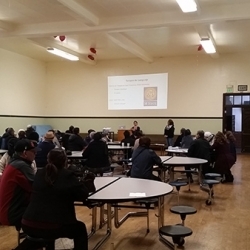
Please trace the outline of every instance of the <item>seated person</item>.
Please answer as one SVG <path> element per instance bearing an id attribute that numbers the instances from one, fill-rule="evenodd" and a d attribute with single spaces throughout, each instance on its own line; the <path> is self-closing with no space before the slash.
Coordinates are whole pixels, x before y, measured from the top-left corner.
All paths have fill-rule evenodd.
<path id="1" fill-rule="evenodd" d="M 44 140 L 38 144 L 39 151 L 37 153 L 35 159 L 37 167 L 38 168 L 43 168 L 46 166 L 47 162 L 47 156 L 50 151 L 55 148 L 55 144 L 53 142 L 54 136 L 53 132 L 47 132 L 44 137 Z"/>
<path id="2" fill-rule="evenodd" d="M 191 132 L 188 128 L 186 131 L 185 129 L 185 133 L 183 139 L 182 137 L 181 146 L 183 148 L 189 148 L 191 144 L 193 141 L 193 137 L 191 136 Z"/>
<path id="3" fill-rule="evenodd" d="M 29 134 L 36 131 L 35 130 L 32 126 L 33 125 L 27 125 L 26 132 L 25 130 L 26 136 L 27 137 L 29 137 Z"/>
<path id="4" fill-rule="evenodd" d="M 100 132 L 96 132 L 93 136 L 93 140 L 85 149 L 82 154 L 84 159 L 86 159 L 87 160 L 83 163 L 87 166 L 85 167 L 90 171 L 94 173 L 102 173 L 109 170 L 110 168 L 109 156 L 108 152 L 108 148 L 106 144 L 102 139 L 102 133 Z"/>
<path id="5" fill-rule="evenodd" d="M 80 134 L 80 129 L 77 127 L 76 126 L 73 130 L 73 134 L 71 135 L 70 136 L 68 142 L 68 150 L 73 151 L 82 151 L 86 145 L 86 144 L 83 139 L 80 135 L 79 132 Z"/>
<path id="6" fill-rule="evenodd" d="M 180 130 L 180 134 L 177 138 L 174 144 L 174 147 L 181 147 L 181 143 L 182 139 L 184 136 L 185 132 L 185 128 L 183 128 Z"/>
<path id="7" fill-rule="evenodd" d="M 133 137 L 130 136 L 130 132 L 127 130 L 125 130 L 123 134 L 124 134 L 124 139 L 122 139 L 121 144 L 122 144 L 123 142 L 126 147 L 129 142 L 130 146 L 134 146 L 135 141 Z"/>
<path id="8" fill-rule="evenodd" d="M 109 137 L 109 131 L 107 130 L 103 130 L 102 135 L 102 140 L 107 143 L 108 142 L 110 142 L 111 141 Z"/>
<path id="9" fill-rule="evenodd" d="M 74 132 L 74 127 L 75 126 L 71 125 L 68 130 L 65 131 L 65 133 L 69 134 L 73 134 Z"/>
<path id="10" fill-rule="evenodd" d="M 56 134 L 55 130 L 51 129 L 49 130 L 48 131 L 48 132 L 52 132 L 54 137 L 53 140 L 53 144 L 54 142 L 55 147 L 60 148 L 61 148 L 61 145 L 56 135 Z"/>
<path id="11" fill-rule="evenodd" d="M 130 176 L 134 178 L 148 179 L 161 181 L 159 177 L 153 175 L 153 167 L 154 165 L 158 165 L 160 166 L 162 162 L 160 158 L 153 150 L 149 148 L 151 142 L 150 138 L 146 137 L 141 137 L 139 140 L 139 147 L 135 150 L 133 151 L 132 158 L 132 165 L 131 172 Z"/>
<path id="12" fill-rule="evenodd" d="M 210 132 L 205 132 L 204 134 L 204 138 L 208 141 L 211 146 L 213 145 L 214 141 L 214 134 L 213 134 Z"/>
<path id="13" fill-rule="evenodd" d="M 12 140 L 10 139 L 15 138 L 15 132 L 13 128 L 7 128 L 5 133 L 3 134 L 2 139 L 2 149 L 8 150 L 8 144 L 9 140 Z"/>
<path id="14" fill-rule="evenodd" d="M 133 150 L 137 149 L 137 148 L 139 145 L 139 139 L 143 136 L 141 132 L 140 131 L 136 131 L 133 135 L 133 137 L 131 136 L 133 138 L 135 138 L 135 140 Z"/>
<path id="15" fill-rule="evenodd" d="M 93 136 L 93 132 L 95 132 L 95 130 L 91 129 L 88 130 L 88 135 L 86 136 L 85 141 L 86 145 L 87 145 L 92 141 L 91 132 Z"/>
<path id="16" fill-rule="evenodd" d="M 234 159 L 234 163 L 236 163 L 237 159 L 236 148 L 236 139 L 232 132 L 230 131 L 226 131 L 225 135 L 227 139 L 229 142 L 230 148 L 230 152 L 232 155 Z"/>
<path id="17" fill-rule="evenodd" d="M 214 171 L 222 175 L 223 179 L 222 178 L 222 183 L 227 182 L 233 182 L 234 178 L 231 172 L 231 168 L 235 162 L 235 157 L 231 154 L 229 141 L 228 141 L 226 137 L 222 132 L 219 132 L 215 135 L 215 139 L 212 148 L 215 152 L 215 156 Z"/>
<path id="18" fill-rule="evenodd" d="M 20 228 L 21 224 L 21 220 L 24 212 L 28 206 L 32 187 L 32 184 L 34 180 L 34 172 L 31 166 L 33 160 L 34 160 L 36 152 L 36 144 L 26 139 L 18 141 L 15 146 L 15 153 L 7 166 L 4 171 L 1 179 L 0 186 L 0 223 L 3 225 L 11 225 Z"/>
<path id="19" fill-rule="evenodd" d="M 74 241 L 74 249 L 79 250 L 88 250 L 88 238 L 85 224 L 82 222 L 77 220 L 75 212 L 74 201 L 85 201 L 91 191 L 83 182 L 79 181 L 71 171 L 66 169 L 67 165 L 67 158 L 65 152 L 62 150 L 57 148 L 50 151 L 48 155 L 48 163 L 45 168 L 41 170 L 36 174 L 32 190 L 31 200 L 23 216 L 22 223 L 22 228 L 25 233 L 31 237 L 40 238 L 72 238 Z M 24 240 L 21 244 L 22 249 L 32 249 L 27 247 L 29 244 L 28 240 Z M 89 180 L 92 181 L 92 186 L 94 180 Z"/>
<path id="20" fill-rule="evenodd" d="M 188 152 L 187 156 L 190 157 L 198 158 L 207 160 L 209 162 L 207 163 L 202 165 L 203 171 L 202 169 L 203 174 L 210 172 L 211 152 L 211 147 L 209 143 L 204 137 L 204 132 L 203 130 L 199 130 L 196 135 L 196 139 L 192 141 L 192 142 L 188 150 Z M 191 182 L 192 180 L 192 175 L 189 173 L 187 173 L 187 177 L 191 177 Z M 185 167 L 186 170 L 190 169 L 190 167 Z"/>

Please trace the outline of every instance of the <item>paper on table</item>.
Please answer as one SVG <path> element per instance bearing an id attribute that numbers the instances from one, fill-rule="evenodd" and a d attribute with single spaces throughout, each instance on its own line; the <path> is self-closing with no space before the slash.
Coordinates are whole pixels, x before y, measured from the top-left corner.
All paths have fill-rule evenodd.
<path id="1" fill-rule="evenodd" d="M 146 197 L 146 194 L 144 193 L 130 193 L 129 196 L 132 197 Z"/>

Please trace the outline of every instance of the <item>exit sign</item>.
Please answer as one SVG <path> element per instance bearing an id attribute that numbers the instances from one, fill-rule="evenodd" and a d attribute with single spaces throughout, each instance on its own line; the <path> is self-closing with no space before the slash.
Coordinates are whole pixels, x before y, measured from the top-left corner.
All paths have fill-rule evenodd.
<path id="1" fill-rule="evenodd" d="M 247 91 L 248 89 L 248 85 L 238 85 L 238 91 Z"/>

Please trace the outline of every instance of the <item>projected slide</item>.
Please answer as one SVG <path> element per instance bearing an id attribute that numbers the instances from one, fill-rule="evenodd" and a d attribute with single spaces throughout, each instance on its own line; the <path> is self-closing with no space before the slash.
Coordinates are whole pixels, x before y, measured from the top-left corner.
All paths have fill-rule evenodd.
<path id="1" fill-rule="evenodd" d="M 108 110 L 119 110 L 142 109 L 166 109 L 167 107 L 168 78 L 168 73 L 162 73 L 160 74 L 131 75 L 123 76 L 112 76 L 108 77 Z"/>

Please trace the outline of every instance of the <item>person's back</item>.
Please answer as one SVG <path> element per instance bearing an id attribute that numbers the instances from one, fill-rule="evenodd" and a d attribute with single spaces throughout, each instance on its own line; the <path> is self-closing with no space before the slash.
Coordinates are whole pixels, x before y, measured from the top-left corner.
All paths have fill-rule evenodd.
<path id="1" fill-rule="evenodd" d="M 87 198 L 90 192 L 95 191 L 94 184 L 94 176 L 87 180 L 92 183 L 89 185 L 84 185 L 87 183 L 78 180 L 74 173 L 67 169 L 66 170 L 67 160 L 66 153 L 62 150 L 57 148 L 49 152 L 48 157 L 48 163 L 44 169 L 38 171 L 33 184 L 31 200 L 23 216 L 22 223 L 22 228 L 25 233 L 32 237 L 39 238 L 50 238 L 54 239 L 61 238 L 70 238 L 74 239 L 74 249 L 79 250 L 88 249 L 88 241 L 86 228 L 84 223 L 76 219 L 74 201 L 80 201 L 84 202 Z M 21 243 L 22 246 L 30 242 L 26 240 Z M 28 249 L 36 249 L 34 246 Z M 89 189 L 90 186 L 94 188 Z"/>
<path id="2" fill-rule="evenodd" d="M 130 136 L 130 132 L 127 130 L 125 130 L 124 133 L 124 139 L 122 139 L 121 144 L 122 144 L 123 142 L 126 147 L 129 142 L 130 146 L 134 146 L 135 140 L 135 138 Z"/>
<path id="3" fill-rule="evenodd" d="M 191 144 L 193 141 L 193 137 L 191 136 L 191 132 L 188 128 L 186 131 L 185 129 L 185 134 L 183 138 L 182 137 L 181 147 L 184 148 L 189 148 Z"/>
<path id="4" fill-rule="evenodd" d="M 191 157 L 204 159 L 210 162 L 211 156 L 211 147 L 208 141 L 207 141 L 203 138 L 204 139 L 200 138 L 199 139 L 195 139 L 191 144 L 188 151 L 188 156 Z"/>
<path id="5" fill-rule="evenodd" d="M 54 145 L 53 140 L 54 136 L 52 132 L 47 132 L 45 136 L 44 137 L 44 141 L 40 142 L 38 146 L 39 150 L 36 155 L 35 159 L 37 167 L 38 168 L 44 168 L 47 163 L 47 156 L 50 151 L 55 148 L 55 143 Z"/>
<path id="6" fill-rule="evenodd" d="M 32 168 L 31 169 L 31 164 L 34 159 L 35 155 L 34 148 L 35 148 L 34 144 L 27 140 L 23 139 L 18 142 L 15 147 L 16 153 L 13 158 L 5 169 L 2 176 L 0 186 L 0 223 L 4 225 L 9 225 L 20 226 L 22 216 L 25 210 L 28 205 L 31 192 L 32 185 L 34 178 L 34 172 Z"/>
<path id="7" fill-rule="evenodd" d="M 79 128 L 74 128 L 74 134 L 70 135 L 68 142 L 68 150 L 73 151 L 82 151 L 86 145 L 83 139 L 79 134 L 80 131 Z"/>
<path id="8" fill-rule="evenodd" d="M 147 140 L 150 139 L 146 137 L 142 137 L 141 139 L 140 137 L 139 147 L 133 152 L 132 157 L 132 162 L 131 177 L 137 178 L 158 180 L 160 179 L 153 175 L 153 166 L 155 165 L 159 165 L 161 164 L 161 160 L 160 158 L 153 150 L 149 149 L 150 143 L 143 143 Z"/>
<path id="9" fill-rule="evenodd" d="M 97 134 L 94 134 L 93 140 L 86 148 L 83 153 L 83 158 L 87 159 L 85 163 L 87 167 L 92 168 L 103 168 L 108 167 L 110 166 L 108 152 L 108 148 L 105 142 L 101 140 L 101 136 L 102 137 L 100 133 L 95 133 Z"/>

